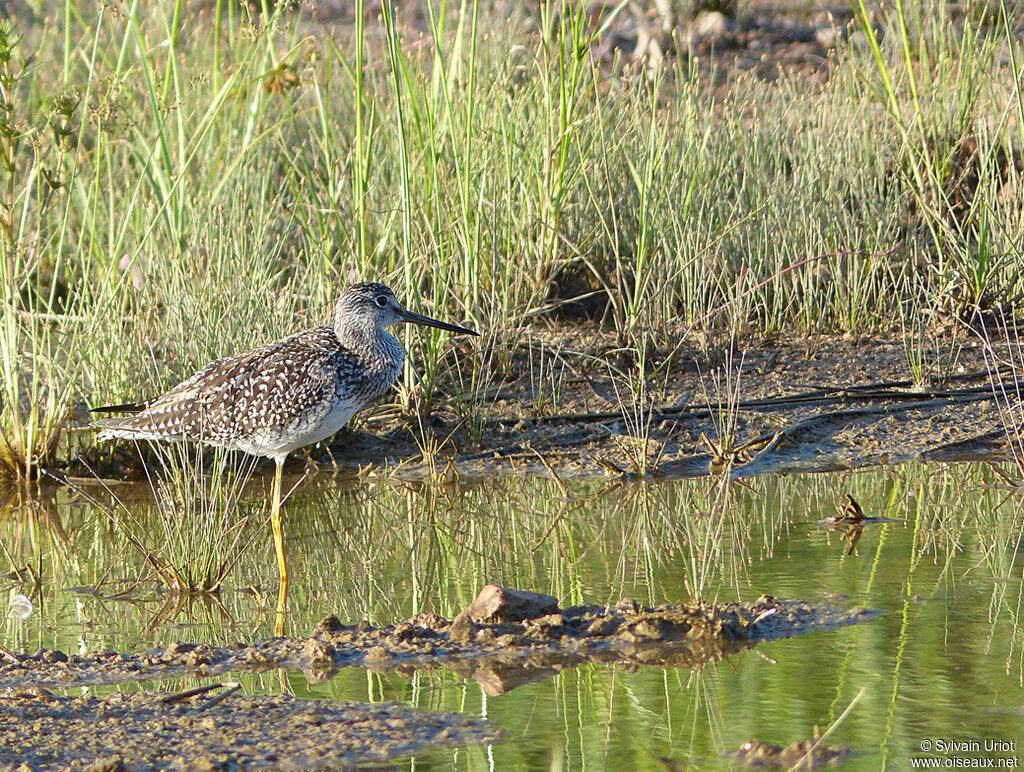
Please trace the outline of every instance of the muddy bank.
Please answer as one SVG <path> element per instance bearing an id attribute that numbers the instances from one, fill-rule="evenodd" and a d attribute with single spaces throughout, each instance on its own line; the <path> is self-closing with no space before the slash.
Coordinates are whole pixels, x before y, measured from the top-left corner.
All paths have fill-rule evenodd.
<path id="1" fill-rule="evenodd" d="M 771 339 L 752 341 L 729 357 L 716 350 L 676 353 L 660 377 L 651 382 L 644 411 L 621 402 L 632 394 L 637 380 L 598 363 L 614 358 L 593 336 L 572 337 L 563 331 L 541 338 L 550 352 L 545 366 L 559 386 L 554 402 L 524 364 L 481 410 L 482 436 L 477 440 L 441 423 L 434 433 L 452 438 L 431 463 L 422 461 L 417 450 L 390 455 L 386 448 L 397 448 L 401 433 L 393 430 L 371 438 L 361 433 L 336 443 L 330 451 L 341 464 L 352 464 L 353 452 L 399 464 L 398 477 L 427 480 L 439 473 L 472 478 L 498 473 L 556 475 L 568 479 L 603 477 L 691 477 L 728 472 L 734 479 L 765 474 L 836 471 L 911 461 L 967 461 L 1009 458 L 1011 452 L 1003 420 L 1013 395 L 1012 375 L 1000 373 L 979 342 L 950 339 L 936 344 L 942 356 L 912 372 L 905 344 L 882 338 L 809 338 L 797 344 Z M 664 365 L 668 351 L 652 353 L 647 372 Z"/>
<path id="2" fill-rule="evenodd" d="M 500 735 L 483 720 L 451 714 L 428 713 L 394 703 L 352 704 L 297 699 L 287 695 L 200 694 L 193 696 L 141 693 L 80 697 L 57 696 L 37 686 L 0 690 L 0 763 L 19 770 L 52 769 L 88 770 L 92 772 L 163 768 L 202 770 L 253 768 L 287 769 L 341 767 L 411 755 L 424 748 L 494 741 Z"/>
<path id="3" fill-rule="evenodd" d="M 257 672 L 278 668 L 302 670 L 312 682 L 331 678 L 340 668 L 359 667 L 381 672 L 448 667 L 480 682 L 492 696 L 577 665 L 594 661 L 622 666 L 699 667 L 764 641 L 834 628 L 873 618 L 878 612 L 762 596 L 752 602 L 676 604 L 648 608 L 628 599 L 613 607 L 575 606 L 561 609 L 553 597 L 488 585 L 473 604 L 451 621 L 429 612 L 390 626 L 343 625 L 334 616 L 324 620 L 305 638 L 275 638 L 223 647 L 190 643 L 172 643 L 163 650 L 134 653 L 104 651 L 81 655 L 43 649 L 35 654 L 0 652 L 0 688 L 26 686 L 52 688 L 183 677 L 210 677 L 232 672 Z"/>
<path id="4" fill-rule="evenodd" d="M 500 384 L 465 417 L 445 407 L 446 394 L 434 394 L 438 406 L 420 425 L 385 404 L 364 413 L 326 445 L 310 448 L 305 459 L 298 453 L 289 461 L 288 474 L 310 477 L 319 472 L 368 470 L 387 465 L 403 480 L 472 479 L 500 474 L 555 475 L 567 479 L 622 477 L 690 477 L 727 472 L 735 478 L 767 474 L 835 471 L 914 460 L 933 461 L 1001 460 L 1012 456 L 1003 420 L 1013 396 L 1012 374 L 999 375 L 980 342 L 953 338 L 934 343 L 941 355 L 912 372 L 905 344 L 882 337 L 809 337 L 797 344 L 772 338 L 747 341 L 728 358 L 720 348 L 690 351 L 654 350 L 645 366 L 648 373 L 665 368 L 648 386 L 644 409 L 625 403 L 637 386 L 636 362 L 615 364 L 617 342 L 590 330 L 566 328 L 551 332 L 535 331 L 521 347 L 507 371 L 489 376 Z M 68 468 L 76 484 L 96 484 L 96 472 L 111 480 L 148 480 L 141 457 L 150 452 L 145 445 L 124 444 L 102 462 L 86 453 Z M 729 427 L 722 427 L 720 401 L 731 416 Z M 995 355 L 1004 356 L 1006 345 L 996 343 Z M 423 447 L 435 448 L 433 456 L 424 458 Z"/>

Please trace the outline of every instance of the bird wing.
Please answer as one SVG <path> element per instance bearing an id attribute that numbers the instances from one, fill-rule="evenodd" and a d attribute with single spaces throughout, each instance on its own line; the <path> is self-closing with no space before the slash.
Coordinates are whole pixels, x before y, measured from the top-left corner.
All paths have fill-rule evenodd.
<path id="1" fill-rule="evenodd" d="M 229 400 L 235 423 L 243 434 L 286 429 L 317 424 L 330 409 L 338 392 L 340 375 L 339 360 L 358 362 L 354 355 L 340 348 L 332 327 L 324 327 L 291 337 L 271 346 L 252 361 L 239 367 L 229 386 L 219 395 L 220 403 L 214 409 L 223 408 Z"/>
<path id="2" fill-rule="evenodd" d="M 277 431 L 302 423 L 319 420 L 327 412 L 338 389 L 339 361 L 359 364 L 352 353 L 340 348 L 332 328 L 322 326 L 249 351 L 210 362 L 189 378 L 147 403 L 143 412 L 125 418 L 98 420 L 95 424 L 105 430 L 101 437 L 134 437 L 146 439 L 188 439 L 225 445 L 257 432 Z"/>

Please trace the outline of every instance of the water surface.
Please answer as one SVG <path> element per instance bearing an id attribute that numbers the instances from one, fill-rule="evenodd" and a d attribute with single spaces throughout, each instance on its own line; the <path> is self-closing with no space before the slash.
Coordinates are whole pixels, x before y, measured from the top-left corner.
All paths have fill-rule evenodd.
<path id="1" fill-rule="evenodd" d="M 422 708 L 487 716 L 506 736 L 493 746 L 430 752 L 400 765 L 419 769 L 665 769 L 663 757 L 712 769 L 736 767 L 718 756 L 753 738 L 784 745 L 830 727 L 852 705 L 828 740 L 854 750 L 844 770 L 905 769 L 927 739 L 1015 741 L 1016 751 L 986 755 L 1017 758 L 1024 733 L 1024 640 L 1019 629 L 1022 607 L 1021 498 L 987 467 L 910 465 L 855 473 L 753 479 L 725 490 L 706 479 L 642 483 L 596 482 L 562 484 L 550 479 L 509 477 L 468 484 L 409 484 L 387 475 L 362 482 L 322 474 L 301 482 L 287 505 L 286 524 L 292 576 L 288 633 L 303 636 L 326 615 L 383 626 L 429 609 L 451 619 L 488 582 L 554 594 L 565 604 L 612 603 L 627 596 L 649 605 L 689 599 L 749 600 L 763 594 L 881 609 L 885 615 L 855 626 L 772 642 L 696 671 L 658 668 L 634 670 L 595 665 L 572 668 L 498 697 L 488 697 L 478 684 L 446 670 L 406 674 L 343 670 L 332 680 L 310 684 L 301 671 L 242 675 L 248 693 L 277 692 L 336 700 L 396 700 Z M 165 521 L 148 490 L 116 490 L 121 506 L 101 489 L 52 488 L 30 498 L 14 492 L 0 518 L 1 559 L 12 567 L 31 566 L 40 579 L 38 591 L 12 580 L 3 585 L 32 596 L 34 612 L 22 621 L 9 614 L 0 633 L 0 644 L 20 652 L 52 647 L 78 653 L 98 649 L 137 650 L 179 640 L 225 643 L 271 636 L 274 616 L 250 585 L 274 592 L 276 571 L 257 478 L 229 521 L 251 514 L 240 541 L 244 546 L 217 599 L 172 602 L 158 589 L 133 538 L 156 552 L 164 548 Z M 850 492 L 868 514 L 892 519 L 866 528 L 856 546 L 820 526 Z M 167 684 L 120 685 L 102 689 L 187 688 L 188 680 Z"/>

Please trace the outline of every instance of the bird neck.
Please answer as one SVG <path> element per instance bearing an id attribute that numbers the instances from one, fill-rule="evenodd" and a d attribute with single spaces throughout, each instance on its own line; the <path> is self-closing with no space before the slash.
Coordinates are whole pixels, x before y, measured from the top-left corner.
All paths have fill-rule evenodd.
<path id="1" fill-rule="evenodd" d="M 335 324 L 335 333 L 340 343 L 347 349 L 359 357 L 367 368 L 375 370 L 400 370 L 405 358 L 405 352 L 399 340 L 388 331 L 377 328 Z"/>

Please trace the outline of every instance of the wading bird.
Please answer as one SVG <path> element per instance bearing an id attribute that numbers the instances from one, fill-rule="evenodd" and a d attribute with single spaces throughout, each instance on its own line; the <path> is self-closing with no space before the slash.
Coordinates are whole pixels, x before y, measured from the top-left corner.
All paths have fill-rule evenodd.
<path id="1" fill-rule="evenodd" d="M 118 438 L 155 441 L 192 441 L 274 459 L 275 465 L 271 519 L 280 578 L 278 611 L 283 611 L 286 596 L 287 574 L 280 509 L 283 465 L 289 452 L 332 436 L 363 408 L 384 394 L 399 379 L 405 359 L 404 348 L 388 328 L 399 323 L 421 324 L 461 334 L 478 335 L 475 331 L 408 311 L 401 306 L 391 289 L 381 283 L 358 283 L 345 290 L 337 301 L 333 325 L 309 329 L 252 350 L 215 360 L 159 397 L 143 402 L 94 408 L 93 412 L 133 412 L 133 416 L 96 420 L 93 425 L 101 429 L 98 440 Z"/>

